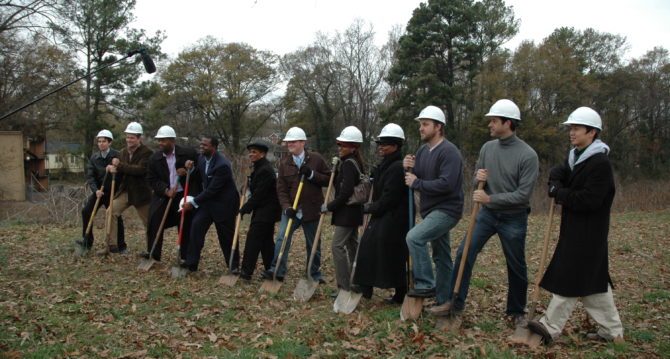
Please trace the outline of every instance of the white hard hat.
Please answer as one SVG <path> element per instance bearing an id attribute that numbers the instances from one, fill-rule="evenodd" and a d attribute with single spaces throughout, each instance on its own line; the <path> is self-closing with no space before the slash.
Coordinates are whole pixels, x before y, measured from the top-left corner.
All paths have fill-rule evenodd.
<path id="1" fill-rule="evenodd" d="M 489 111 L 485 116 L 490 117 L 503 117 L 520 121 L 520 111 L 517 105 L 513 101 L 506 99 L 501 99 L 492 105 Z"/>
<path id="2" fill-rule="evenodd" d="M 399 138 L 403 140 L 405 139 L 404 132 L 400 126 L 394 123 L 389 123 L 383 127 L 378 136 L 378 138 L 387 137 L 392 137 Z"/>
<path id="3" fill-rule="evenodd" d="M 124 132 L 126 133 L 133 134 L 142 135 L 143 133 L 143 129 L 141 125 L 139 123 L 135 122 L 130 122 L 127 126 Z"/>
<path id="4" fill-rule="evenodd" d="M 588 107 L 579 107 L 571 113 L 568 117 L 567 121 L 562 124 L 565 125 L 582 125 L 592 127 L 598 129 L 599 131 L 602 130 L 602 122 L 601 118 L 598 113 L 594 110 Z"/>
<path id="5" fill-rule="evenodd" d="M 443 124 L 446 124 L 444 112 L 439 108 L 435 106 L 429 105 L 422 110 L 419 115 L 415 120 L 425 119 L 429 119 L 437 121 Z"/>
<path id="6" fill-rule="evenodd" d="M 110 139 L 113 140 L 113 134 L 108 130 L 104 129 L 100 131 L 99 132 L 96 137 L 96 139 L 100 137 L 105 137 Z"/>
<path id="7" fill-rule="evenodd" d="M 192 201 L 194 197 L 192 196 L 186 196 L 186 198 L 182 198 L 179 203 L 179 207 L 178 211 L 181 211 L 183 207 L 185 201 L 186 199 L 186 202 Z"/>
<path id="8" fill-rule="evenodd" d="M 307 140 L 305 132 L 300 128 L 298 127 L 292 127 L 287 131 L 283 141 L 297 141 L 301 140 L 305 141 Z"/>
<path id="9" fill-rule="evenodd" d="M 156 139 L 167 138 L 176 138 L 176 134 L 173 128 L 169 126 L 165 125 L 161 127 L 160 127 L 155 137 Z"/>
<path id="10" fill-rule="evenodd" d="M 362 143 L 363 141 L 363 137 L 361 131 L 357 127 L 353 126 L 348 126 L 343 129 L 339 137 L 336 138 L 337 141 L 343 142 Z"/>

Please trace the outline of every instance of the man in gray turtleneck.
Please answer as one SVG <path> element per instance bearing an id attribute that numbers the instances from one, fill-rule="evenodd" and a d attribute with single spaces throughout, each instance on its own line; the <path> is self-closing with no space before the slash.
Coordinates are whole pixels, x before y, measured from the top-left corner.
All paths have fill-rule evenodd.
<path id="1" fill-rule="evenodd" d="M 466 260 L 461 286 L 459 293 L 453 304 L 455 312 L 461 312 L 464 308 L 473 267 L 477 256 L 489 239 L 497 232 L 506 259 L 508 276 L 507 314 L 513 326 L 525 325 L 525 310 L 528 281 L 525 257 L 525 242 L 528 214 L 530 210 L 529 200 L 538 175 L 538 157 L 534 150 L 516 135 L 515 130 L 520 118 L 519 108 L 510 100 L 504 99 L 496 102 L 486 115 L 490 120 L 488 126 L 491 136 L 496 139 L 483 144 L 475 169 L 475 182 L 485 181 L 484 190 L 475 190 L 472 199 L 483 206 L 478 214 Z M 438 316 L 449 311 L 451 304 L 450 300 L 443 305 L 431 308 L 430 312 Z M 454 267 L 458 268 L 463 256 L 464 240 L 458 250 Z M 456 276 L 452 276 L 450 286 L 449 299 L 453 298 Z"/>

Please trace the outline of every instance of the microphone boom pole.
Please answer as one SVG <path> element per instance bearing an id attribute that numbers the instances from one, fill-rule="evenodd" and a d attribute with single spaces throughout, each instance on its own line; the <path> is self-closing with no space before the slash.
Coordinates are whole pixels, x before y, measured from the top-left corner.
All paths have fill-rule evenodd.
<path id="1" fill-rule="evenodd" d="M 143 50 L 135 50 L 128 52 L 128 54 L 121 58 L 115 61 L 97 68 L 86 74 L 43 95 L 42 95 L 28 103 L 0 117 L 0 121 L 15 114 L 32 105 L 55 93 L 60 91 L 72 85 L 77 82 L 90 76 L 100 71 L 110 67 L 124 60 L 137 54 L 141 54 L 144 62 L 146 63 L 145 56 L 148 57 L 146 50 L 142 49 Z M 145 69 L 150 73 L 148 68 L 145 63 Z M 151 61 L 150 57 L 148 61 Z M 153 65 L 153 62 L 150 63 Z M 153 69 L 155 70 L 155 66 Z"/>

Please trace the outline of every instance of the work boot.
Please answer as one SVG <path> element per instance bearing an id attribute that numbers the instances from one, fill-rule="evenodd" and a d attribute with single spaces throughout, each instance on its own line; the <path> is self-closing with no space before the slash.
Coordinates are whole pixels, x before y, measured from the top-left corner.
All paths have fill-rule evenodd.
<path id="1" fill-rule="evenodd" d="M 513 329 L 526 327 L 528 323 L 527 319 L 525 315 L 512 315 L 508 317 L 508 322 L 511 328 Z"/>
<path id="2" fill-rule="evenodd" d="M 438 305 L 426 308 L 425 311 L 430 314 L 437 316 L 443 316 L 447 314 L 451 309 L 453 304 L 449 301 Z"/>
<path id="3" fill-rule="evenodd" d="M 552 342 L 552 338 L 550 334 L 543 324 L 538 321 L 532 320 L 527 322 L 527 328 L 532 332 L 541 336 L 545 344 L 548 345 Z"/>

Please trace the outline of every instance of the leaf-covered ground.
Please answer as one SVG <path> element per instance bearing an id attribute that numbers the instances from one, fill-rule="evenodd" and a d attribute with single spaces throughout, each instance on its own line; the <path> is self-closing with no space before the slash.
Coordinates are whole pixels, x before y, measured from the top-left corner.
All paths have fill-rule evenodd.
<path id="1" fill-rule="evenodd" d="M 625 328 L 626 343 L 619 345 L 586 341 L 584 335 L 591 329 L 582 308 L 575 311 L 562 337 L 551 347 L 532 350 L 507 344 L 506 337 L 512 333 L 505 321 L 506 272 L 504 260 L 497 239 L 491 240 L 478 259 L 462 329 L 454 334 L 434 329 L 434 319 L 425 315 L 417 322 L 400 322 L 398 306 L 385 305 L 382 299 L 390 292 L 378 289 L 371 300 L 363 300 L 352 316 L 333 314 L 334 276 L 329 246 L 333 228 L 327 225 L 324 238 L 325 272 L 328 284 L 320 287 L 308 303 L 297 303 L 290 297 L 304 266 L 304 245 L 299 231 L 292 249 L 287 279 L 277 295 L 258 295 L 261 280 L 240 281 L 233 288 L 217 285 L 218 278 L 225 273 L 222 256 L 212 229 L 207 241 L 200 272 L 184 279 L 172 280 L 168 272 L 174 259 L 176 230 L 168 229 L 163 262 L 147 273 L 137 271 L 138 254 L 143 247 L 141 232 L 136 225 L 127 232 L 131 253 L 103 259 L 93 255 L 82 258 L 73 257 L 72 242 L 79 232 L 79 228 L 15 223 L 1 224 L 0 259 L 0 357 L 17 358 L 73 357 L 92 358 L 314 357 L 429 357 L 470 358 L 474 357 L 627 358 L 670 357 L 670 271 L 670 210 L 655 212 L 637 212 L 614 214 L 612 222 L 610 240 L 610 266 L 615 285 L 615 297 Z M 530 218 L 527 252 L 531 282 L 536 274 L 546 216 L 535 215 Z M 467 223 L 464 218 L 453 233 L 452 248 L 461 242 Z M 540 310 L 545 308 L 550 296 L 543 291 Z"/>

